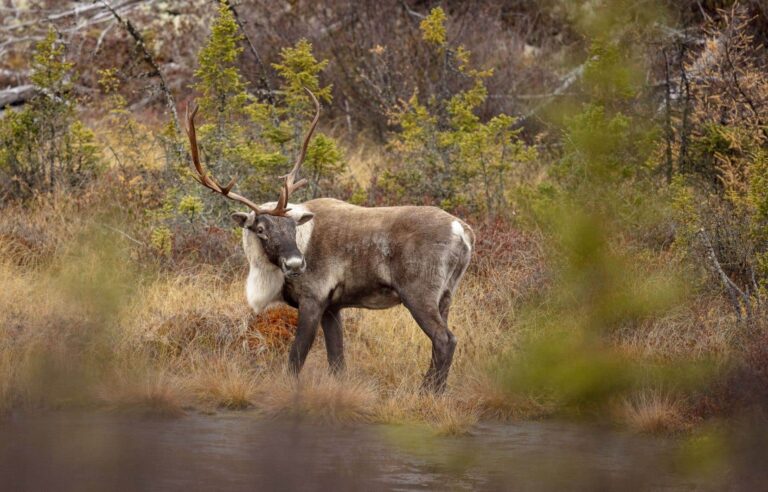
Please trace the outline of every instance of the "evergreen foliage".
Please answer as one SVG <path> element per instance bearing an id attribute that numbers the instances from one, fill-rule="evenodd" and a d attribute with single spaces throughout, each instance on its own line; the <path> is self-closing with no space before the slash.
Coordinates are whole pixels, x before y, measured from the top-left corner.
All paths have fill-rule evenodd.
<path id="1" fill-rule="evenodd" d="M 78 118 L 72 93 L 72 63 L 65 60 L 65 46 L 57 41 L 56 32 L 51 28 L 45 38 L 36 45 L 31 64 L 31 79 L 39 93 L 19 112 L 7 111 L 5 117 L 0 120 L 0 171 L 8 176 L 6 184 L 11 195 L 18 198 L 27 198 L 37 194 L 50 192 L 58 188 L 75 187 L 81 185 L 98 171 L 100 163 L 93 133 Z"/>
<path id="2" fill-rule="evenodd" d="M 310 89 L 322 100 L 331 102 L 330 86 L 322 86 L 318 77 L 328 61 L 317 61 L 313 55 L 311 44 L 305 40 L 282 50 L 280 62 L 274 65 L 281 79 L 276 105 L 263 102 L 249 91 L 239 71 L 238 62 L 242 49 L 239 45 L 242 38 L 233 15 L 222 1 L 209 38 L 199 57 L 199 66 L 195 73 L 197 81 L 194 87 L 202 94 L 198 101 L 201 111 L 199 139 L 206 163 L 212 174 L 223 181 L 232 176 L 237 176 L 240 191 L 257 201 L 276 200 L 279 183 L 276 177 L 286 173 L 297 155 L 314 112 L 314 107 L 303 87 Z M 335 187 L 345 166 L 336 140 L 318 131 L 310 144 L 303 169 L 305 174 L 313 184 L 307 196 L 296 196 L 296 200 L 317 195 Z M 220 206 L 226 202 L 216 198 L 208 206 Z"/>
<path id="3" fill-rule="evenodd" d="M 454 48 L 448 45 L 446 38 L 445 13 L 436 7 L 421 24 L 424 39 L 434 48 L 434 56 L 444 64 L 443 71 L 454 70 L 465 79 L 469 87 L 445 98 L 438 94 L 430 95 L 424 102 L 417 92 L 392 113 L 392 122 L 400 128 L 391 137 L 388 145 L 394 164 L 383 172 L 377 186 L 395 202 L 434 203 L 446 209 L 464 208 L 490 215 L 504 212 L 509 201 L 508 192 L 517 166 L 537 158 L 535 149 L 525 144 L 519 137 L 520 130 L 514 128 L 516 119 L 503 113 L 483 123 L 476 113 L 488 96 L 484 81 L 493 71 L 474 69 L 470 63 L 470 52 L 460 46 Z"/>

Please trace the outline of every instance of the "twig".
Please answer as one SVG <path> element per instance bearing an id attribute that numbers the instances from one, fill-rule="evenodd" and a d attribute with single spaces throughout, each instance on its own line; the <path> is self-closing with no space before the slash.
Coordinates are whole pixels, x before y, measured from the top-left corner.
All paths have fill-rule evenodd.
<path id="1" fill-rule="evenodd" d="M 160 88 L 164 95 L 166 100 L 166 105 L 173 118 L 174 130 L 177 135 L 180 134 L 180 125 L 175 102 L 173 96 L 168 87 L 166 80 L 154 58 L 147 47 L 142 35 L 128 19 L 123 19 L 114 8 L 109 5 L 106 0 L 100 0 L 134 40 L 137 46 L 142 53 L 144 61 L 151 67 L 153 71 L 152 76 L 157 76 L 160 82 Z"/>
<path id="2" fill-rule="evenodd" d="M 762 121 L 757 108 L 753 101 L 745 91 L 740 83 L 735 65 L 731 57 L 730 46 L 731 33 L 734 27 L 730 25 L 728 40 L 724 43 L 724 47 L 723 51 L 727 62 L 729 66 L 734 86 L 747 104 L 755 116 L 757 125 L 767 140 L 768 140 L 768 130 Z"/>
<path id="3" fill-rule="evenodd" d="M 668 185 L 672 180 L 673 171 L 672 152 L 672 141 L 674 137 L 671 118 L 671 87 L 669 65 L 669 61 L 666 48 L 662 49 L 665 67 L 665 122 L 666 144 L 665 152 L 666 164 L 666 178 Z"/>
<path id="4" fill-rule="evenodd" d="M 562 80 L 559 86 L 551 93 L 549 98 L 553 98 L 564 95 L 568 89 L 582 77 L 587 63 L 584 63 L 571 70 Z M 546 99 L 530 110 L 518 120 L 518 125 L 535 115 L 550 102 Z"/>
<path id="5" fill-rule="evenodd" d="M 117 233 L 121 235 L 127 239 L 142 247 L 146 247 L 146 244 L 138 240 L 121 230 L 115 228 L 106 224 L 98 223 L 98 225 Z"/>
<path id="6" fill-rule="evenodd" d="M 682 84 L 681 97 L 684 90 L 683 106 L 680 127 L 680 147 L 678 157 L 678 167 L 679 173 L 687 167 L 687 157 L 689 122 L 689 118 L 691 106 L 690 101 L 690 84 L 685 66 L 685 39 L 680 44 L 679 62 L 680 68 L 680 73 Z"/>
<path id="7" fill-rule="evenodd" d="M 426 15 L 422 14 L 411 9 L 404 0 L 400 0 L 400 2 L 399 2 L 405 11 L 410 15 L 415 18 L 419 20 L 425 19 Z"/>

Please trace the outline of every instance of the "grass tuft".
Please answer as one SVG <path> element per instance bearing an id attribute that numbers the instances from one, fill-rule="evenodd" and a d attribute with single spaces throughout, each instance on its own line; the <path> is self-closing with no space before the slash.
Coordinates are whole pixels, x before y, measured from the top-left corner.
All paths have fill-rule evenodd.
<path id="1" fill-rule="evenodd" d="M 117 376 L 112 382 L 100 386 L 97 390 L 97 396 L 110 410 L 151 417 L 175 418 L 185 415 L 184 404 L 186 395 L 182 385 L 177 378 L 165 372 L 154 372 L 127 378 L 123 376 Z"/>
<path id="2" fill-rule="evenodd" d="M 231 359 L 225 356 L 213 358 L 207 358 L 201 361 L 195 372 L 191 375 L 191 385 L 198 400 L 214 405 L 215 407 L 233 410 L 242 410 L 252 406 L 256 395 L 255 373 L 247 367 L 246 362 L 236 359 Z"/>
<path id="3" fill-rule="evenodd" d="M 373 420 L 374 410 L 377 398 L 375 389 L 368 383 L 352 376 L 335 377 L 324 372 L 308 370 L 297 379 L 290 375 L 283 373 L 275 374 L 267 378 L 260 384 L 258 400 L 255 406 L 266 415 L 273 418 L 295 417 L 329 423 L 369 422 Z"/>
<path id="4" fill-rule="evenodd" d="M 621 403 L 619 409 L 619 419 L 629 428 L 642 433 L 673 433 L 686 429 L 687 425 L 684 415 L 683 406 L 680 400 L 669 394 L 658 390 L 646 390 L 625 398 Z"/>

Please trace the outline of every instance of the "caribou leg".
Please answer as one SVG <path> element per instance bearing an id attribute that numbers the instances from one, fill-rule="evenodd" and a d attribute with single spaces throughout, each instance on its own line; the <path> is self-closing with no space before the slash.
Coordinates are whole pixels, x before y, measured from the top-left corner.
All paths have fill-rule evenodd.
<path id="1" fill-rule="evenodd" d="M 437 303 L 424 302 L 420 303 L 410 302 L 404 299 L 404 304 L 420 327 L 432 342 L 432 353 L 430 366 L 424 377 L 422 388 L 429 389 L 441 394 L 445 389 L 447 379 L 456 345 L 456 339 L 449 329 Z M 447 319 L 447 307 L 444 311 Z"/>
<path id="2" fill-rule="evenodd" d="M 297 375 L 303 366 L 316 335 L 323 309 L 314 302 L 299 302 L 299 318 L 296 336 L 289 352 L 289 368 L 291 372 Z"/>
<path id="3" fill-rule="evenodd" d="M 343 327 L 339 308 L 330 307 L 324 311 L 321 322 L 326 347 L 329 366 L 332 373 L 336 374 L 341 372 L 345 369 L 343 338 Z"/>

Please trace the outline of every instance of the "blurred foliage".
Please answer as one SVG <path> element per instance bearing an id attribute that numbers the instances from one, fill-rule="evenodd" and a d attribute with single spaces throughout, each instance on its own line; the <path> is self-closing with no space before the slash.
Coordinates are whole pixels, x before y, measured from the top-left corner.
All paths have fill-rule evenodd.
<path id="1" fill-rule="evenodd" d="M 542 396 L 555 402 L 560 411 L 575 415 L 591 411 L 603 411 L 619 397 L 642 387 L 689 388 L 705 382 L 707 374 L 700 365 L 677 362 L 674 366 L 627 356 L 611 342 L 611 334 L 662 315 L 683 302 L 686 294 L 680 265 L 668 264 L 661 268 L 648 259 L 656 257 L 642 237 L 644 231 L 670 219 L 667 192 L 658 188 L 653 174 L 655 151 L 660 133 L 653 123 L 644 122 L 642 115 L 630 110 L 641 88 L 643 70 L 628 66 L 621 61 L 637 59 L 634 43 L 627 42 L 640 35 L 637 23 L 627 30 L 608 28 L 617 20 L 610 13 L 627 2 L 608 2 L 605 10 L 592 10 L 584 32 L 593 35 L 578 104 L 563 106 L 578 109 L 555 120 L 563 122 L 563 151 L 544 182 L 532 187 L 523 186 L 518 201 L 527 218 L 544 232 L 554 279 L 544 299 L 536 300 L 528 307 L 523 324 L 529 334 L 517 350 L 495 369 L 504 376 L 509 392 Z M 655 23 L 646 18 L 649 29 Z M 652 12 L 659 7 L 644 7 Z M 595 31 L 588 26 L 603 26 Z M 662 23 L 663 15 L 654 20 Z"/>

